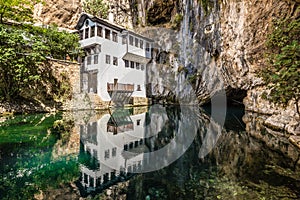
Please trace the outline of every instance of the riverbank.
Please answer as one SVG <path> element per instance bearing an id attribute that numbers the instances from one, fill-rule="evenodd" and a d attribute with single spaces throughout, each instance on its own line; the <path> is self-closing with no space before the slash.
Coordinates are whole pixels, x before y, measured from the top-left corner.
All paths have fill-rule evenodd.
<path id="1" fill-rule="evenodd" d="M 245 106 L 246 111 L 260 114 L 265 116 L 263 120 L 263 125 L 272 130 L 284 133 L 287 137 L 291 143 L 300 148 L 300 117 L 296 110 L 295 102 L 291 101 L 285 106 L 271 102 L 264 98 L 264 94 L 267 88 L 260 86 L 247 91 L 247 95 L 243 102 Z M 297 103 L 300 105 L 300 102 Z"/>

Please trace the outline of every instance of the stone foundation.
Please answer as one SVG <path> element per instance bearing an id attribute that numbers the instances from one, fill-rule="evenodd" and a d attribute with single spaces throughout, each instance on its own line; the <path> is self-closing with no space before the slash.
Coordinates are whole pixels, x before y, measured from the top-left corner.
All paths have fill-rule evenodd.
<path id="1" fill-rule="evenodd" d="M 130 103 L 134 106 L 142 106 L 149 105 L 150 102 L 148 98 L 140 97 L 132 97 L 130 102 L 132 102 Z"/>

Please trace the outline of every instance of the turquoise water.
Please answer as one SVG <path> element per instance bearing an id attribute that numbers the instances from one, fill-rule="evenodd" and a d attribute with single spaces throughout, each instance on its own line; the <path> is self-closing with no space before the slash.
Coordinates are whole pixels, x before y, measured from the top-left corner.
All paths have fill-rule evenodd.
<path id="1" fill-rule="evenodd" d="M 187 107 L 166 107 L 155 105 L 156 106 L 125 109 L 119 109 L 97 112 L 92 111 L 71 113 L 24 115 L 2 118 L 0 120 L 0 199 L 55 199 L 104 198 L 149 199 L 300 199 L 300 164 L 299 159 L 300 151 L 288 142 L 284 137 L 280 137 L 264 128 L 261 124 L 259 115 L 244 113 L 242 108 L 228 108 L 227 117 L 224 125 L 211 118 L 204 110 Z"/>

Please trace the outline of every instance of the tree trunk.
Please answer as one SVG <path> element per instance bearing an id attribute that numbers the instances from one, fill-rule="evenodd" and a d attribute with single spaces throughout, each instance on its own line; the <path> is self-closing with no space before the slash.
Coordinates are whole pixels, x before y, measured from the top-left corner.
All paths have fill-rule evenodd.
<path id="1" fill-rule="evenodd" d="M 296 110 L 296 111 L 299 117 L 300 117 L 300 112 L 298 103 L 300 100 L 300 98 L 298 90 L 297 91 L 294 95 Z"/>
<path id="2" fill-rule="evenodd" d="M 297 112 L 299 117 L 300 117 L 299 105 L 298 104 L 299 99 L 295 99 L 296 109 Z"/>

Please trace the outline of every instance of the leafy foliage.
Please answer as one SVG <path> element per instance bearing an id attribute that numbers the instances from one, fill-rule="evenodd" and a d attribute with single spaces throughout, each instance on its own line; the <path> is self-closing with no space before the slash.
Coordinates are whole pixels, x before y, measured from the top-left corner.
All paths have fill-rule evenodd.
<path id="1" fill-rule="evenodd" d="M 32 12 L 34 5 L 41 2 L 40 0 L 0 0 L 0 23 L 2 24 L 4 20 L 11 19 L 9 20 L 20 21 L 32 21 L 32 16 L 33 12 Z"/>
<path id="2" fill-rule="evenodd" d="M 299 114 L 299 110 L 297 102 L 300 100 L 300 46 L 299 42 L 300 36 L 300 19 L 289 19 L 285 20 L 279 20 L 274 23 L 273 31 L 268 38 L 267 44 L 268 50 L 267 56 L 268 62 L 268 66 L 262 70 L 260 74 L 265 82 L 268 84 L 268 87 L 271 91 L 270 95 L 267 98 L 277 103 L 287 104 L 290 100 L 295 99 L 297 111 Z"/>
<path id="3" fill-rule="evenodd" d="M 31 26 L 32 25 L 26 25 L 14 27 L 9 27 L 5 25 L 0 25 L 0 95 L 3 100 L 11 101 L 11 100 L 22 97 L 26 98 L 32 91 L 36 91 L 37 87 L 41 85 L 41 82 L 53 82 L 53 76 L 46 64 L 47 62 L 47 56 L 58 59 L 64 59 L 66 55 L 70 55 L 74 59 L 80 52 L 78 35 L 68 33 L 65 31 L 58 31 L 57 27 L 44 28 Z M 57 85 L 59 89 L 61 87 Z"/>
<path id="4" fill-rule="evenodd" d="M 39 65 L 45 61 L 45 57 L 46 53 L 49 49 L 39 38 L 17 29 L 11 28 L 1 25 L 0 28 L 0 94 L 3 95 L 8 100 L 16 96 L 21 93 L 21 90 L 25 88 L 29 89 L 32 84 L 39 80 L 40 76 L 40 70 Z"/>
<path id="5" fill-rule="evenodd" d="M 103 18 L 107 18 L 108 16 L 108 12 L 109 8 L 108 5 L 103 2 L 103 0 L 87 0 L 89 1 L 85 1 L 83 5 L 83 9 L 85 12 L 98 17 Z"/>

